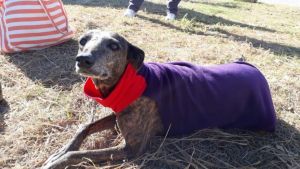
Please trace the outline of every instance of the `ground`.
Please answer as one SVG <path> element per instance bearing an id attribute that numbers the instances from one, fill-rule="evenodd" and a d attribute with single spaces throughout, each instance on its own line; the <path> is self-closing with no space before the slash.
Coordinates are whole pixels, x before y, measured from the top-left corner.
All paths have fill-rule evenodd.
<path id="1" fill-rule="evenodd" d="M 269 83 L 278 119 L 278 124 L 275 133 L 255 133 L 246 131 L 207 129 L 184 138 L 156 138 L 152 141 L 146 154 L 136 159 L 125 160 L 121 162 L 100 164 L 103 168 L 219 168 L 300 168 L 300 9 L 292 7 L 226 0 L 211 1 L 201 0 L 181 1 L 178 20 L 172 22 L 164 20 L 165 10 L 165 0 L 156 0 L 145 2 L 137 17 L 130 19 L 122 16 L 128 1 L 124 0 L 64 0 L 65 7 L 68 14 L 71 26 L 77 30 L 73 39 L 64 44 L 38 51 L 10 54 L 0 54 L 0 80 L 2 84 L 5 101 L 0 104 L 0 168 L 38 168 L 54 152 L 65 144 L 72 136 L 79 126 L 110 112 L 85 97 L 82 91 L 84 79 L 78 76 L 74 71 L 75 58 L 78 47 L 76 40 L 84 32 L 90 29 L 97 29 L 115 31 L 126 37 L 129 41 L 143 49 L 146 54 L 146 61 L 166 62 L 171 61 L 187 61 L 197 64 L 205 65 L 227 63 L 243 56 L 262 71 Z M 110 131 L 93 135 L 86 141 L 82 149 L 90 149 L 99 148 L 115 144 L 112 140 L 103 138 L 110 135 Z M 81 164 L 97 169 L 98 164 Z"/>

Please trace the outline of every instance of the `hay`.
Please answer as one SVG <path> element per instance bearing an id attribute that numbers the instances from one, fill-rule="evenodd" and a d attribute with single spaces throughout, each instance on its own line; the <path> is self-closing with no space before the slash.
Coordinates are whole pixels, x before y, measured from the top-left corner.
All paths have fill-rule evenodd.
<path id="1" fill-rule="evenodd" d="M 292 8 L 259 4 L 251 4 L 222 0 L 213 2 L 205 1 L 181 1 L 179 20 L 172 22 L 164 21 L 165 0 L 156 0 L 145 3 L 137 18 L 131 19 L 121 17 L 128 1 L 123 0 L 105 1 L 84 0 L 66 0 L 65 3 L 71 25 L 77 29 L 76 37 L 72 40 L 64 44 L 42 50 L 8 55 L 0 55 L 0 78 L 4 101 L 0 103 L 0 168 L 38 168 L 53 153 L 67 143 L 81 124 L 89 122 L 91 118 L 97 119 L 110 111 L 87 99 L 82 92 L 83 79 L 74 73 L 75 56 L 78 49 L 76 38 L 86 30 L 94 28 L 119 32 L 131 42 L 144 49 L 147 61 L 163 62 L 170 61 L 188 61 L 197 64 L 210 64 L 227 63 L 243 55 L 263 72 L 269 82 L 279 122 L 275 133 L 255 133 L 244 131 L 228 131 L 208 129 L 183 138 L 157 138 L 153 139 L 146 153 L 135 159 L 126 159 L 122 162 L 108 162 L 104 164 L 100 164 L 100 168 L 229 168 L 300 168 L 300 70 L 300 32 L 295 23 L 299 20 L 300 12 Z M 86 140 L 82 149 L 90 149 L 106 147 L 118 144 L 123 140 L 112 131 L 107 131 L 93 135 Z M 87 168 L 98 168 L 99 164 L 91 164 L 87 158 L 81 165 Z"/>

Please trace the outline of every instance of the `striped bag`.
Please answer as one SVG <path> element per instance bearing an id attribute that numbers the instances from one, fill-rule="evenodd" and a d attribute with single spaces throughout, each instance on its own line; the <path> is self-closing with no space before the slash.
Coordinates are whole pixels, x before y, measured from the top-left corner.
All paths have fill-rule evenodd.
<path id="1" fill-rule="evenodd" d="M 61 0 L 0 0 L 0 49 L 2 52 L 9 53 L 29 50 L 33 50 L 40 49 L 55 45 L 61 43 L 70 39 L 73 35 L 73 31 L 69 27 L 66 13 L 63 7 Z"/>

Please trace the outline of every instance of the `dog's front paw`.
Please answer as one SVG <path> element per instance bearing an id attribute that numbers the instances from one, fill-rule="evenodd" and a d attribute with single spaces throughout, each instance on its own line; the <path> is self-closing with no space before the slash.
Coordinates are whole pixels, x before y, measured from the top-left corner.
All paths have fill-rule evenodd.
<path id="1" fill-rule="evenodd" d="M 79 156 L 74 152 L 68 152 L 58 158 L 52 159 L 49 162 L 44 164 L 41 168 L 44 169 L 62 169 L 69 168 L 67 169 L 75 168 L 79 168 L 79 165 L 77 165 L 83 161 L 83 160 L 81 156 Z"/>
<path id="2" fill-rule="evenodd" d="M 63 147 L 53 154 L 45 161 L 44 165 L 47 164 L 48 164 L 52 163 L 60 158 L 68 152 L 67 150 L 68 148 L 69 147 L 65 146 Z"/>
<path id="3" fill-rule="evenodd" d="M 56 155 L 55 158 L 50 159 L 50 158 L 47 160 L 41 168 L 42 169 L 65 169 L 66 166 L 71 165 L 72 161 L 70 159 L 70 153 L 67 153 L 63 155 L 58 157 Z"/>

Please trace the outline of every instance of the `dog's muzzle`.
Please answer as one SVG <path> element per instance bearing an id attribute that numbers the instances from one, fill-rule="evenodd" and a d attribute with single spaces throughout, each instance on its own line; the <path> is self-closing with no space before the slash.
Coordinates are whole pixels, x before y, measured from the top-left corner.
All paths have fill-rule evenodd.
<path id="1" fill-rule="evenodd" d="M 76 58 L 76 65 L 80 68 L 88 69 L 92 67 L 95 63 L 95 57 L 91 56 L 93 55 L 87 54 L 80 54 L 82 55 L 78 55 Z"/>

